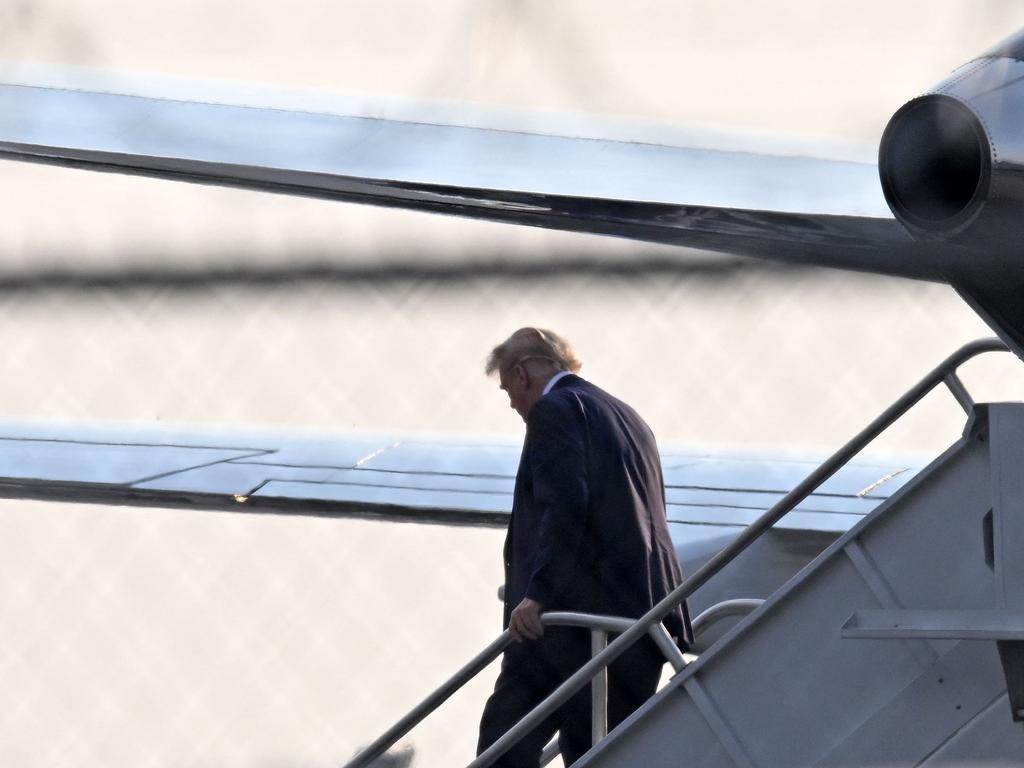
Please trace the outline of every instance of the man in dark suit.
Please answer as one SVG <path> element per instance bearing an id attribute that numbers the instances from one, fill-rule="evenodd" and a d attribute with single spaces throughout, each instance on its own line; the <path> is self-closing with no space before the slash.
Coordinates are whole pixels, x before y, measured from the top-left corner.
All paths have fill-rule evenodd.
<path id="1" fill-rule="evenodd" d="M 551 331 L 524 327 L 494 349 L 486 365 L 488 376 L 496 372 L 512 406 L 526 422 L 527 430 L 514 493 L 513 509 L 505 545 L 504 624 L 518 641 L 505 652 L 499 676 L 481 719 L 478 754 L 491 745 L 591 657 L 588 629 L 542 626 L 541 611 L 575 611 L 635 618 L 641 616 L 681 582 L 681 573 L 668 532 L 660 458 L 652 431 L 631 407 L 574 374 L 582 367 L 569 343 Z M 580 757 L 591 745 L 590 690 L 587 686 L 495 764 L 507 768 L 536 768 L 544 744 L 558 731 L 561 752 L 567 766 Z M 608 725 L 613 728 L 655 692 L 664 659 L 647 637 L 618 658 L 609 668 Z M 665 618 L 664 625 L 684 650 L 693 639 L 685 604 Z"/>

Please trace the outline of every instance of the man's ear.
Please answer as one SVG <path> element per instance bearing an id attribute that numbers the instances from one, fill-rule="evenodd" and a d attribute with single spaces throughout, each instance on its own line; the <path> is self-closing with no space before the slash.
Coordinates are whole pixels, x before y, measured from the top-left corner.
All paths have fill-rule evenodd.
<path id="1" fill-rule="evenodd" d="M 516 377 L 516 380 L 525 388 L 529 388 L 531 382 L 531 378 L 527 370 L 526 366 L 521 363 L 513 367 L 513 372 Z"/>

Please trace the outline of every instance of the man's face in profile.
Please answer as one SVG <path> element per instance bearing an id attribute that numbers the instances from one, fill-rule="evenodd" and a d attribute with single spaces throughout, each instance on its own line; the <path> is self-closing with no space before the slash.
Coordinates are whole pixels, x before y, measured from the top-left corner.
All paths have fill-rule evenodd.
<path id="1" fill-rule="evenodd" d="M 504 391 L 508 396 L 511 408 L 515 410 L 525 423 L 529 410 L 537 398 L 531 397 L 530 384 L 530 378 L 522 365 L 515 365 L 511 369 L 499 372 L 500 389 Z"/>

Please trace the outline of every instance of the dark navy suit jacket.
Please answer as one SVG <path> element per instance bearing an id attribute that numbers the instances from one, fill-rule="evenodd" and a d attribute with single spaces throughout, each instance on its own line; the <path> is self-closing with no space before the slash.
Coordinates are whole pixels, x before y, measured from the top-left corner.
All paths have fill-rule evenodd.
<path id="1" fill-rule="evenodd" d="M 631 407 L 576 375 L 567 375 L 529 410 L 524 447 L 515 485 L 513 509 L 505 545 L 505 627 L 511 611 L 526 596 L 543 604 L 543 610 L 570 610 L 638 618 L 681 582 L 681 573 L 667 527 L 663 479 L 659 454 L 652 431 Z M 665 626 L 683 647 L 693 641 L 685 604 L 664 619 Z"/>

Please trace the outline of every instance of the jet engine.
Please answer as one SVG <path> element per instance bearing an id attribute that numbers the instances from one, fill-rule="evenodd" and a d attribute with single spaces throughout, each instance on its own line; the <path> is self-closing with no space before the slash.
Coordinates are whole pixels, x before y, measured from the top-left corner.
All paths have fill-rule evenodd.
<path id="1" fill-rule="evenodd" d="M 1014 242 L 1014 229 L 1018 239 L 1024 212 L 1024 32 L 1020 32 L 958 69 L 931 91 L 905 104 L 891 119 L 883 134 L 879 151 L 879 169 L 884 195 L 895 217 L 918 239 L 938 239 L 1004 247 Z"/>

